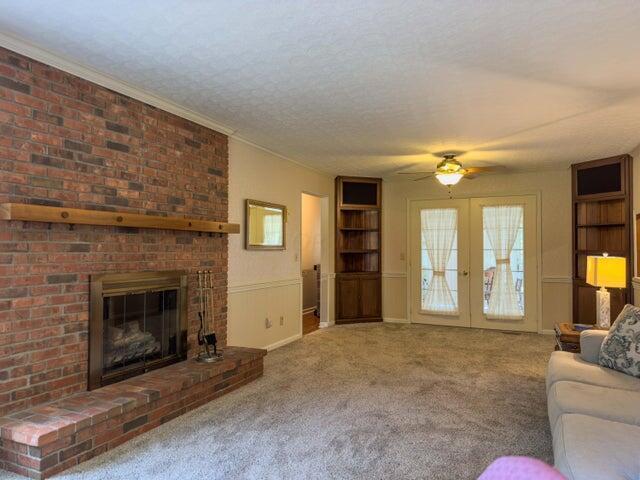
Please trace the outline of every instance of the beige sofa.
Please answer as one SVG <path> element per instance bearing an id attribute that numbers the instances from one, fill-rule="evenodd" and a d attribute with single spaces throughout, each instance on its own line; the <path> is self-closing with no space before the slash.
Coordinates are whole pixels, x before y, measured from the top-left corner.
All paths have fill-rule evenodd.
<path id="1" fill-rule="evenodd" d="M 570 480 L 619 480 L 640 479 L 640 379 L 598 365 L 598 352 L 607 332 L 594 330 L 583 331 L 580 340 L 582 353 L 553 352 L 549 362 L 546 380 L 549 418 L 553 439 L 555 467 Z"/>

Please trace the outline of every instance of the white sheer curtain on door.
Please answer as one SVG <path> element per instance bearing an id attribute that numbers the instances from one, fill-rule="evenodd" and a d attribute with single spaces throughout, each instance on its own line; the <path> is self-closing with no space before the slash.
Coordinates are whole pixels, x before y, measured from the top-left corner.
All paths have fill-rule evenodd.
<path id="1" fill-rule="evenodd" d="M 426 209 L 421 211 L 421 226 L 423 249 L 427 254 L 432 271 L 432 276 L 425 291 L 423 286 L 422 308 L 428 311 L 449 314 L 454 314 L 458 312 L 457 303 L 453 296 L 445 275 L 446 268 L 448 264 L 457 230 L 457 208 L 445 208 L 443 209 Z"/>
<path id="2" fill-rule="evenodd" d="M 511 266 L 511 253 L 519 231 L 523 224 L 523 206 L 519 205 L 502 205 L 482 207 L 484 229 L 490 242 L 496 261 L 495 273 L 493 279 L 493 283 L 488 302 L 488 309 L 486 314 L 488 318 L 507 319 L 522 318 L 524 314 L 523 308 L 519 305 L 518 296 Z"/>

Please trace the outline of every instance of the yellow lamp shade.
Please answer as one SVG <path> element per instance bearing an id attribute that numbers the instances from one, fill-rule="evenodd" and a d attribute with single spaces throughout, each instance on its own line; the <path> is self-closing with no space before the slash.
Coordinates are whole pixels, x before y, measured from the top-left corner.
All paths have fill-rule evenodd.
<path id="1" fill-rule="evenodd" d="M 626 259 L 623 257 L 608 256 L 605 254 L 602 256 L 587 256 L 587 262 L 586 283 L 599 287 L 622 288 L 626 288 Z"/>

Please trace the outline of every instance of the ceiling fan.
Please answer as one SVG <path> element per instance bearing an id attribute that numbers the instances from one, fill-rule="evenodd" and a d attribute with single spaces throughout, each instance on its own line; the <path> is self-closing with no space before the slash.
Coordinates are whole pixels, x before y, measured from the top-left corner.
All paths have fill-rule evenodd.
<path id="1" fill-rule="evenodd" d="M 473 167 L 463 168 L 462 164 L 455 158 L 456 154 L 451 153 L 443 154 L 443 159 L 437 165 L 435 171 L 429 172 L 424 171 L 410 172 L 397 172 L 401 175 L 411 175 L 422 174 L 422 176 L 413 180 L 420 181 L 433 176 L 442 184 L 449 187 L 458 183 L 462 178 L 473 179 L 478 174 L 489 173 L 504 169 L 505 168 L 500 166 L 486 167 Z"/>

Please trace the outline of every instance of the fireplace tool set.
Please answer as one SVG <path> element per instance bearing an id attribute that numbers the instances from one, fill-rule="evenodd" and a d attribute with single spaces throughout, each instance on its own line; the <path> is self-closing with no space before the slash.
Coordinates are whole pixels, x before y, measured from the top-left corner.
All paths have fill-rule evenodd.
<path id="1" fill-rule="evenodd" d="M 222 357 L 222 353 L 217 352 L 217 341 L 216 336 L 213 330 L 214 324 L 213 277 L 213 271 L 197 271 L 200 305 L 200 310 L 198 313 L 200 323 L 200 327 L 198 333 L 198 342 L 201 347 L 201 350 L 197 357 L 197 361 L 209 363 L 219 361 Z"/>

